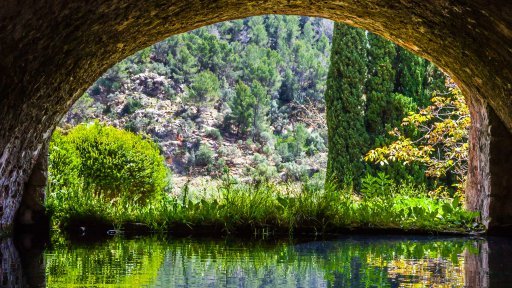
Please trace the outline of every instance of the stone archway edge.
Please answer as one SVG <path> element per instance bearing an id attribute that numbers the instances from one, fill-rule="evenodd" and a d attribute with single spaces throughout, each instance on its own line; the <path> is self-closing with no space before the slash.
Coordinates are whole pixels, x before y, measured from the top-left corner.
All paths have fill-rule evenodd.
<path id="1" fill-rule="evenodd" d="M 480 210 L 488 226 L 502 226 L 512 221 L 512 212 L 498 211 L 503 206 L 492 203 L 508 203 L 509 182 L 499 178 L 509 174 L 509 162 L 502 159 L 510 156 L 508 144 L 512 127 L 512 47 L 512 2 L 507 0 L 477 0 L 467 1 L 435 0 L 327 0 L 319 1 L 279 0 L 152 0 L 84 1 L 74 0 L 24 1 L 4 0 L 0 12 L 0 225 L 5 230 L 10 228 L 22 198 L 23 191 L 44 144 L 60 119 L 85 90 L 105 71 L 119 61 L 137 51 L 172 35 L 217 22 L 256 15 L 275 13 L 323 17 L 361 27 L 383 36 L 432 61 L 453 77 L 471 101 L 473 120 L 471 159 L 468 192 L 468 208 Z"/>

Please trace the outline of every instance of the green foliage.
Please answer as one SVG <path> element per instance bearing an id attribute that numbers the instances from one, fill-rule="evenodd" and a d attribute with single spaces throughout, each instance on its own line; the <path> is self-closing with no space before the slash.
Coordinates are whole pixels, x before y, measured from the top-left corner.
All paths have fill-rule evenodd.
<path id="1" fill-rule="evenodd" d="M 416 103 L 421 107 L 428 105 L 430 96 L 423 93 L 423 83 L 425 72 L 425 60 L 415 55 L 399 46 L 397 46 L 397 56 L 395 65 L 397 70 L 397 80 L 395 87 L 396 92 L 400 93 L 409 97 L 413 98 Z"/>
<path id="2" fill-rule="evenodd" d="M 227 115 L 225 122 L 230 126 L 234 125 L 237 129 L 237 133 L 244 135 L 248 134 L 251 126 L 254 115 L 254 110 L 252 109 L 255 102 L 254 96 L 251 92 L 251 88 L 240 81 L 237 85 L 235 91 L 236 91 L 236 95 L 232 100 L 230 104 L 231 113 Z"/>
<path id="3" fill-rule="evenodd" d="M 366 130 L 369 136 L 370 143 L 370 147 L 374 147 L 376 139 L 387 135 L 386 126 L 387 124 L 393 127 L 397 126 L 403 116 L 400 112 L 390 108 L 396 108 L 400 109 L 402 107 L 395 107 L 391 104 L 395 78 L 395 71 L 393 68 L 393 61 L 396 55 L 394 43 L 369 32 L 368 37 L 369 47 L 367 48 L 368 58 L 368 78 L 366 81 L 366 99 L 365 120 Z"/>
<path id="4" fill-rule="evenodd" d="M 390 196 L 391 194 L 393 182 L 388 175 L 382 172 L 379 172 L 377 177 L 371 176 L 373 175 L 368 174 L 362 179 L 361 192 L 365 197 L 373 197 L 377 196 L 382 197 Z"/>
<path id="5" fill-rule="evenodd" d="M 174 49 L 169 49 L 168 53 L 166 57 L 167 62 L 170 72 L 170 76 L 179 84 L 189 84 L 191 79 L 193 74 L 194 75 L 199 71 L 199 65 L 195 56 L 191 54 L 189 50 L 186 45 L 178 45 L 181 41 L 181 36 L 177 36 L 169 39 L 166 44 Z"/>
<path id="6" fill-rule="evenodd" d="M 319 152 L 323 152 L 326 151 L 325 141 L 323 137 L 317 132 L 312 132 L 307 139 L 305 144 L 306 146 L 306 153 L 311 156 L 314 155 Z"/>
<path id="7" fill-rule="evenodd" d="M 423 108 L 430 104 L 430 99 L 434 91 L 442 92 L 446 92 L 445 83 L 446 77 L 443 73 L 429 62 L 419 57 L 399 46 L 396 46 L 396 56 L 394 65 L 397 72 L 395 86 L 395 91 L 413 99 L 418 106 Z"/>
<path id="8" fill-rule="evenodd" d="M 308 138 L 309 134 L 304 124 L 300 123 L 294 127 L 292 139 L 289 139 L 289 143 L 291 143 L 291 152 L 297 157 L 301 155 L 305 149 L 306 142 Z"/>
<path id="9" fill-rule="evenodd" d="M 290 152 L 290 145 L 288 142 L 282 141 L 278 141 L 278 142 L 276 145 L 276 150 L 278 154 L 283 162 L 291 162 L 295 160 L 295 156 L 294 154 Z"/>
<path id="10" fill-rule="evenodd" d="M 267 89 L 274 91 L 280 86 L 280 77 L 278 68 L 281 60 L 277 51 L 257 46 L 254 44 L 250 44 L 246 47 L 244 56 L 242 59 L 242 67 L 244 83 L 252 83 L 255 79 L 262 84 Z"/>
<path id="11" fill-rule="evenodd" d="M 123 61 L 118 64 L 112 67 L 100 78 L 93 85 L 90 90 L 91 97 L 102 93 L 108 94 L 113 93 L 121 88 L 123 80 L 127 77 L 127 67 L 126 62 Z"/>
<path id="12" fill-rule="evenodd" d="M 202 105 L 207 104 L 213 102 L 219 98 L 220 92 L 220 83 L 216 75 L 209 71 L 201 72 L 195 76 L 189 90 L 189 98 L 193 101 Z"/>
<path id="13" fill-rule="evenodd" d="M 275 166 L 269 163 L 267 159 L 259 154 L 255 154 L 252 167 L 250 168 L 251 172 L 251 176 L 253 180 L 253 182 L 258 183 L 262 183 L 271 181 L 275 178 L 277 174 L 277 170 Z"/>
<path id="14" fill-rule="evenodd" d="M 299 88 L 295 80 L 295 76 L 290 68 L 286 69 L 283 77 L 282 84 L 279 91 L 279 100 L 284 104 L 291 103 L 294 99 L 295 101 L 295 96 L 298 92 Z"/>
<path id="15" fill-rule="evenodd" d="M 227 239 L 214 239 L 166 238 L 157 236 L 130 238 L 119 237 L 86 245 L 81 245 L 71 241 L 54 241 L 45 250 L 44 265 L 47 287 L 67 287 L 71 286 L 90 287 L 120 286 L 129 287 L 163 286 L 182 287 L 224 287 L 228 281 L 234 286 L 253 287 L 267 287 L 271 280 L 282 288 L 320 286 L 325 287 L 377 287 L 381 288 L 404 287 L 458 287 L 470 282 L 465 272 L 469 265 L 465 259 L 482 255 L 478 248 L 485 241 L 458 237 L 437 238 L 421 237 L 380 237 L 372 240 L 367 237 L 344 237 L 330 241 L 294 242 L 287 239 L 278 239 L 270 241 L 260 241 L 269 236 L 263 230 L 256 230 L 251 241 L 231 237 Z M 225 275 L 230 275 L 227 282 Z"/>
<path id="16" fill-rule="evenodd" d="M 285 163 L 283 164 L 284 172 L 285 179 L 289 181 L 302 181 L 306 182 L 309 177 L 309 171 L 308 166 L 295 163 L 296 162 L 292 162 L 290 163 Z"/>
<path id="17" fill-rule="evenodd" d="M 427 97 L 431 97 L 435 93 L 447 93 L 448 91 L 446 84 L 447 80 L 449 80 L 445 74 L 432 63 L 427 61 L 425 71 L 423 83 L 424 90 L 423 92 Z"/>
<path id="18" fill-rule="evenodd" d="M 259 81 L 255 80 L 252 84 L 251 89 L 251 93 L 253 94 L 254 100 L 252 110 L 253 108 L 253 120 L 251 129 L 253 135 L 253 139 L 260 137 L 263 132 L 269 129 L 268 119 L 267 115 L 269 110 L 270 98 L 266 90 Z"/>
<path id="19" fill-rule="evenodd" d="M 133 114 L 135 112 L 139 109 L 143 107 L 143 106 L 140 100 L 129 97 L 126 103 L 123 107 L 120 113 L 121 113 L 121 116 Z"/>
<path id="20" fill-rule="evenodd" d="M 214 153 L 209 146 L 205 145 L 206 144 L 201 144 L 196 154 L 195 155 L 195 165 L 198 166 L 203 167 L 214 164 L 213 163 L 214 157 Z"/>
<path id="21" fill-rule="evenodd" d="M 227 233 L 265 228 L 282 233 L 291 233 L 304 229 L 319 232 L 332 232 L 347 228 L 395 228 L 434 231 L 448 230 L 462 232 L 481 228 L 476 221 L 477 214 L 464 210 L 458 198 L 442 198 L 430 197 L 422 188 L 407 184 L 395 185 L 383 172 L 376 177 L 367 176 L 362 182 L 362 198 L 326 185 L 324 189 L 318 181 L 306 182 L 302 189 L 271 184 L 267 181 L 277 170 L 262 157 L 255 157 L 253 173 L 258 180 L 254 185 L 238 184 L 228 175 L 224 175 L 224 182 L 207 195 L 191 197 L 199 194 L 186 186 L 183 194 L 173 196 L 162 193 L 167 184 L 167 172 L 156 146 L 149 141 L 129 133 L 95 123 L 91 125 L 80 125 L 67 134 L 57 131 L 51 143 L 50 152 L 50 183 L 47 195 L 46 204 L 53 218 L 53 223 L 63 228 L 77 219 L 92 219 L 100 223 L 111 223 L 117 227 L 136 222 L 144 223 L 157 230 L 166 230 L 175 227 L 211 227 Z M 289 178 L 305 179 L 308 172 L 301 165 L 290 163 L 284 166 Z M 213 166 L 213 152 L 205 145 L 200 145 L 195 162 Z M 292 139 L 306 139 L 302 128 L 297 128 Z M 141 197 L 145 197 L 145 201 L 140 201 Z"/>
<path id="22" fill-rule="evenodd" d="M 59 130 L 55 132 L 50 144 L 48 201 L 47 205 L 51 206 L 56 203 L 51 200 L 62 198 L 78 192 L 86 194 L 95 195 L 112 199 L 119 197 L 130 197 L 139 201 L 146 201 L 151 198 L 160 197 L 169 186 L 169 172 L 160 153 L 159 148 L 151 141 L 128 132 L 97 123 L 91 124 L 81 124 L 66 133 Z"/>
<path id="23" fill-rule="evenodd" d="M 277 139 L 276 149 L 278 153 L 281 157 L 284 162 L 291 162 L 301 157 L 308 147 L 306 146 L 309 136 L 310 136 L 304 124 L 300 123 L 301 124 L 296 125 L 292 131 L 282 136 Z"/>
<path id="24" fill-rule="evenodd" d="M 329 61 L 329 30 L 321 20 L 305 17 L 274 15 L 267 15 L 220 23 L 171 37 L 131 56 L 102 77 L 92 89 L 95 92 L 90 95 L 109 94 L 121 87 L 122 81 L 145 71 L 164 76 L 172 80 L 172 90 L 169 95 L 181 94 L 187 89 L 191 92 L 191 99 L 196 98 L 194 92 L 198 89 L 198 97 L 202 98 L 206 91 L 211 91 L 211 84 L 215 82 L 211 76 L 204 79 L 196 79 L 198 74 L 210 72 L 214 74 L 222 85 L 221 89 L 234 89 L 239 79 L 249 86 L 256 80 L 262 84 L 268 95 L 287 94 L 292 101 L 309 101 L 322 102 Z"/>
<path id="25" fill-rule="evenodd" d="M 268 42 L 268 37 L 264 23 L 264 18 L 262 17 L 251 17 L 248 21 L 248 25 L 246 25 L 250 28 L 250 32 L 249 36 L 251 39 L 251 43 L 253 43 L 259 46 L 266 46 Z"/>
<path id="26" fill-rule="evenodd" d="M 293 233 L 297 231 L 335 232 L 341 229 L 369 228 L 398 228 L 408 230 L 465 232 L 480 228 L 477 219 L 477 213 L 465 211 L 458 199 L 429 197 L 422 192 L 415 195 L 409 191 L 419 189 L 409 185 L 394 186 L 395 192 L 391 194 L 379 195 L 378 191 L 384 191 L 388 186 L 387 180 L 378 179 L 376 183 L 371 184 L 372 190 L 378 192 L 368 197 L 359 198 L 342 191 L 334 190 L 329 187 L 322 189 L 315 185 L 304 186 L 303 191 L 298 191 L 294 188 L 281 187 L 262 181 L 253 185 L 237 184 L 230 176 L 225 176 L 223 184 L 211 191 L 210 196 L 192 197 L 192 195 L 201 195 L 199 191 L 191 191 L 186 187 L 182 195 L 153 199 L 149 205 L 143 205 L 126 196 L 119 201 L 112 202 L 100 197 L 64 197 L 49 200 L 60 204 L 52 206 L 56 223 L 67 223 L 62 218 L 68 219 L 94 217 L 100 221 L 117 225 L 129 222 L 140 222 L 149 225 L 154 229 L 163 231 L 177 227 L 209 227 L 224 233 L 241 233 L 264 228 L 277 233 Z M 55 197 L 55 193 L 48 196 Z"/>
<path id="27" fill-rule="evenodd" d="M 358 179 L 362 175 L 364 166 L 362 160 L 362 156 L 367 146 L 367 137 L 364 125 L 363 96 L 364 82 L 366 78 L 366 50 L 367 44 L 365 31 L 335 22 L 331 55 L 331 64 L 329 70 L 325 95 L 326 112 L 328 131 L 328 147 L 327 180 L 340 189 L 351 184 L 357 186 Z M 351 181 L 355 183 L 346 183 Z"/>
<path id="28" fill-rule="evenodd" d="M 206 131 L 206 136 L 207 136 L 214 140 L 218 140 L 222 139 L 222 136 L 219 130 L 215 128 L 212 128 Z"/>
<path id="29" fill-rule="evenodd" d="M 246 136 L 251 134 L 253 140 L 260 139 L 263 133 L 269 129 L 268 118 L 267 116 L 269 107 L 270 98 L 265 89 L 258 80 L 254 80 L 251 87 L 246 85 L 240 81 L 237 85 L 235 90 L 236 94 L 231 100 L 230 105 L 231 113 L 226 116 L 225 121 L 225 125 L 232 127 L 236 127 L 237 133 Z"/>
<path id="30" fill-rule="evenodd" d="M 129 57 L 111 69 L 88 91 L 95 101 L 104 105 L 111 123 L 120 123 L 128 131 L 149 133 L 167 149 L 166 154 L 182 153 L 192 166 L 198 153 L 187 148 L 175 150 L 162 142 L 167 141 L 173 121 L 180 121 L 180 132 L 189 131 L 193 134 L 202 133 L 204 124 L 211 125 L 209 117 L 215 117 L 215 121 L 225 118 L 225 122 L 217 126 L 229 141 L 237 137 L 245 141 L 251 137 L 253 150 L 266 154 L 273 163 L 281 162 L 275 152 L 274 134 L 281 135 L 283 129 L 294 126 L 298 121 L 294 116 L 304 112 L 298 102 L 315 108 L 315 114 L 323 114 L 325 83 L 329 61 L 331 30 L 332 21 L 306 17 L 275 15 L 266 15 L 211 25 L 168 38 Z M 305 148 L 309 156 L 325 148 L 326 140 L 322 145 L 318 137 L 310 139 Z M 153 99 L 143 100 L 148 95 L 163 100 L 175 100 L 183 104 L 183 109 L 171 116 L 170 111 L 175 108 L 174 104 L 157 102 Z M 303 152 L 302 145 L 288 144 L 289 150 L 295 159 Z M 118 107 L 119 100 L 126 96 L 126 107 Z M 220 139 L 218 132 L 207 133 L 209 138 Z M 205 107 L 217 110 L 213 113 L 203 114 Z M 185 137 L 182 141 L 188 142 L 191 138 Z M 241 91 L 242 84 L 249 88 Z M 97 115 L 103 116 L 96 108 Z"/>
<path id="31" fill-rule="evenodd" d="M 394 136 L 386 133 L 394 128 L 403 133 L 417 134 L 419 130 L 406 126 L 400 127 L 401 120 L 409 113 L 417 111 L 418 106 L 423 107 L 430 103 L 430 95 L 435 88 L 442 92 L 447 90 L 440 84 L 446 77 L 429 62 L 386 40 L 372 33 L 360 34 L 358 38 L 353 37 L 342 25 L 335 26 L 331 56 L 331 63 L 325 96 L 327 107 L 327 121 L 329 136 L 329 156 L 327 174 L 327 180 L 340 185 L 353 184 L 358 191 L 359 180 L 364 173 L 375 175 L 379 172 L 387 173 L 394 181 L 409 179 L 431 185 L 424 175 L 425 165 L 418 164 L 407 166 L 396 163 L 384 166 L 373 164 L 362 164 L 360 160 L 368 149 L 387 145 L 395 140 Z M 364 129 L 360 128 L 361 118 L 364 118 Z M 361 63 L 367 66 L 367 72 L 362 68 Z M 359 86 L 364 83 L 364 93 Z M 360 48 L 365 48 L 366 54 Z"/>
<path id="32" fill-rule="evenodd" d="M 432 105 L 422 109 L 418 112 L 410 114 L 402 120 L 402 126 L 411 126 L 421 132 L 412 134 L 397 128 L 391 130 L 390 134 L 396 137 L 395 141 L 387 145 L 369 151 L 365 158 L 368 161 L 385 165 L 391 162 L 399 162 L 405 165 L 412 163 L 420 163 L 426 166 L 426 176 L 438 178 L 444 177 L 448 174 L 456 175 L 458 181 L 456 187 L 461 193 L 467 171 L 468 151 L 469 147 L 468 140 L 470 121 L 468 108 L 459 88 L 451 87 L 448 94 L 442 94 L 432 98 Z"/>

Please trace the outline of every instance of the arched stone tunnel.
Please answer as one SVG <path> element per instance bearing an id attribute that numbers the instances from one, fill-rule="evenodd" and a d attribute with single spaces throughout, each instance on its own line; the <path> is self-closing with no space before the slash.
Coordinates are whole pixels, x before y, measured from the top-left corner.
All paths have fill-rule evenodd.
<path id="1" fill-rule="evenodd" d="M 483 222 L 491 229 L 503 229 L 512 224 L 512 179 L 509 175 L 512 167 L 512 69 L 512 2 L 508 0 L 478 0 L 466 1 L 444 0 L 324 0 L 320 1 L 284 0 L 138 0 L 86 1 L 72 0 L 24 1 L 4 0 L 0 12 L 0 227 L 5 232 L 11 229 L 16 216 L 27 224 L 37 219 L 38 201 L 43 191 L 45 175 L 45 147 L 57 123 L 84 91 L 105 71 L 119 61 L 137 51 L 172 35 L 217 22 L 263 14 L 291 14 L 322 17 L 364 28 L 387 38 L 403 46 L 433 62 L 453 77 L 469 100 L 472 118 L 469 178 L 467 188 L 467 208 L 480 211 Z"/>

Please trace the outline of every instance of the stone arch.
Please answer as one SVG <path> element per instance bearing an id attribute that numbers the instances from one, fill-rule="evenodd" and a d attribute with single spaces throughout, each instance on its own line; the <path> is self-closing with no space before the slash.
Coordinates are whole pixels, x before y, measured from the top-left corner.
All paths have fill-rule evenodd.
<path id="1" fill-rule="evenodd" d="M 488 227 L 502 227 L 512 223 L 511 193 L 506 190 L 512 186 L 512 179 L 507 175 L 512 163 L 511 143 L 512 115 L 512 70 L 512 2 L 505 0 L 485 0 L 463 1 L 439 0 L 418 1 L 412 0 L 343 0 L 306 1 L 298 0 L 149 0 L 83 1 L 75 0 L 23 1 L 5 0 L 0 11 L 0 228 L 9 230 L 21 202 L 25 184 L 31 177 L 32 171 L 58 121 L 89 85 L 111 66 L 134 52 L 172 35 L 217 22 L 263 14 L 292 14 L 322 17 L 364 28 L 387 38 L 403 46 L 433 62 L 454 78 L 470 101 L 473 121 L 467 206 L 471 209 L 482 211 L 482 218 Z"/>

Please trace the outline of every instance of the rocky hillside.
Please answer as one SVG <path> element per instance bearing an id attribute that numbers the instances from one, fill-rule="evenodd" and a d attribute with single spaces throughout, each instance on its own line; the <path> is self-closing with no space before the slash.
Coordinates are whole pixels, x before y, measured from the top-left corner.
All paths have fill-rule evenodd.
<path id="1" fill-rule="evenodd" d="M 323 96 L 329 60 L 330 42 L 332 35 L 332 23 L 328 20 L 304 17 L 271 15 L 221 23 L 169 38 L 137 53 L 113 67 L 95 83 L 62 120 L 62 127 L 97 120 L 138 133 L 146 134 L 159 144 L 169 166 L 174 171 L 174 182 L 178 188 L 191 177 L 197 182 L 206 182 L 227 172 L 243 181 L 294 181 L 303 179 L 325 169 L 326 163 L 326 131 Z"/>

